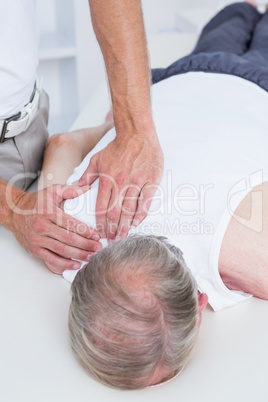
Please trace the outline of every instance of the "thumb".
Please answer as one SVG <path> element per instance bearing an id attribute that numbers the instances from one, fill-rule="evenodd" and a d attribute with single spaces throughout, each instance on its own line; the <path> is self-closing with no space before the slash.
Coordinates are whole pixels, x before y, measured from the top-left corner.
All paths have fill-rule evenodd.
<path id="1" fill-rule="evenodd" d="M 99 173 L 96 161 L 97 159 L 93 157 L 91 159 L 88 167 L 77 183 L 80 186 L 89 185 L 93 183 L 99 176 Z"/>
<path id="2" fill-rule="evenodd" d="M 87 185 L 81 187 L 77 185 L 65 185 L 67 186 L 63 186 L 57 187 L 55 191 L 56 199 L 57 202 L 60 203 L 65 200 L 75 198 L 83 194 L 89 190 L 91 186 Z"/>

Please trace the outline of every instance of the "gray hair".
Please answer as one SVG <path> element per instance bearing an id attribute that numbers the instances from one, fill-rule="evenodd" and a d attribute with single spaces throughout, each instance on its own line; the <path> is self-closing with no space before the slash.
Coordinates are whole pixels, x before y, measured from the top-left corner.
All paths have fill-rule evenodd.
<path id="1" fill-rule="evenodd" d="M 72 285 L 72 299 L 69 315 L 69 326 L 72 348 L 90 375 L 106 385 L 121 389 L 138 389 L 148 386 L 153 375 L 158 370 L 168 373 L 182 369 L 190 358 L 196 343 L 198 330 L 198 299 L 196 283 L 186 265 L 180 250 L 168 244 L 165 238 L 161 237 L 135 235 L 119 241 L 103 249 L 92 257 L 89 262 L 77 275 Z"/>

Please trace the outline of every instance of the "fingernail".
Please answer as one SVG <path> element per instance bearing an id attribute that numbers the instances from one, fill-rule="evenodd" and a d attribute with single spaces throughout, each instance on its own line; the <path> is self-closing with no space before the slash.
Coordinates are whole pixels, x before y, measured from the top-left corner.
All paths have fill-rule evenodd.
<path id="1" fill-rule="evenodd" d="M 140 223 L 140 219 L 134 219 L 133 222 L 133 226 L 137 227 Z"/>
<path id="2" fill-rule="evenodd" d="M 80 269 L 80 264 L 76 263 L 77 264 L 73 264 L 73 269 L 76 270 Z"/>
<path id="3" fill-rule="evenodd" d="M 99 244 L 95 246 L 94 249 L 95 252 L 100 251 L 102 248 L 103 247 Z"/>
<path id="4" fill-rule="evenodd" d="M 106 238 L 106 234 L 105 233 L 101 233 L 100 235 L 102 239 L 105 239 Z"/>
<path id="5" fill-rule="evenodd" d="M 92 239 L 96 241 L 99 241 L 100 240 L 100 236 L 98 235 L 93 235 Z"/>
<path id="6" fill-rule="evenodd" d="M 92 254 L 88 254 L 86 259 L 87 259 L 88 262 L 92 256 Z"/>

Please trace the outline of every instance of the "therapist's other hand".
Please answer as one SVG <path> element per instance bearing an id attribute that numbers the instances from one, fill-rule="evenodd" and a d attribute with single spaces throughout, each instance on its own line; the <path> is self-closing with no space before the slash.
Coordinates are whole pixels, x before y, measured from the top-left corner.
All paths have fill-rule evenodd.
<path id="1" fill-rule="evenodd" d="M 84 193 L 89 190 L 90 186 L 78 187 L 80 186 L 54 185 L 43 190 L 33 193 L 24 193 L 16 200 L 14 200 L 12 222 L 12 232 L 23 247 L 29 252 L 43 259 L 47 266 L 53 273 L 60 274 L 66 269 L 80 269 L 80 263 L 70 259 L 72 258 L 87 262 L 91 256 L 96 250 L 101 248 L 101 244 L 98 241 L 100 237 L 98 233 L 84 224 L 76 220 L 64 212 L 60 207 L 63 201 L 69 199 L 74 198 Z"/>
<path id="2" fill-rule="evenodd" d="M 163 171 L 163 154 L 157 136 L 154 129 L 153 134 L 147 135 L 118 136 L 104 149 L 93 156 L 87 169 L 81 178 L 77 183 L 82 186 L 93 183 L 99 176 L 99 186 L 96 209 L 97 228 L 102 237 L 107 237 L 110 242 L 117 237 L 123 238 L 126 237 L 131 225 L 138 226 L 147 215 L 151 202 L 153 196 L 160 182 Z"/>

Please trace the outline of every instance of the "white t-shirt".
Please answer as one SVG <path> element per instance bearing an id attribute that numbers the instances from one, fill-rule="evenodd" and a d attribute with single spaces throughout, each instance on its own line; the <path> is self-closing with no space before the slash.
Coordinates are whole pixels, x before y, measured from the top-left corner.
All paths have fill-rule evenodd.
<path id="1" fill-rule="evenodd" d="M 0 29 L 0 49 L 1 53 L 0 62 L 0 119 L 7 118 L 17 113 L 29 102 L 34 86 L 38 61 L 38 34 L 36 25 L 35 0 L 0 0 L 0 14 L 1 18 Z"/>
<path id="2" fill-rule="evenodd" d="M 218 272 L 218 263 L 221 244 L 231 216 L 242 200 L 253 188 L 266 180 L 268 169 L 268 94 L 256 85 L 237 77 L 197 72 L 172 77 L 153 86 L 152 92 L 153 112 L 157 131 L 164 154 L 165 162 L 163 177 L 147 217 L 137 230 L 133 229 L 131 233 L 135 232 L 165 236 L 183 251 L 186 262 L 196 279 L 200 290 L 208 294 L 210 304 L 215 311 L 233 305 L 250 297 L 242 292 L 230 291 L 223 283 Z M 86 194 L 65 203 L 65 210 L 76 218 L 92 226 L 96 225 L 94 213 L 98 188 L 97 180 L 91 190 Z M 87 167 L 91 156 L 106 146 L 115 136 L 115 130 L 111 130 L 89 154 L 69 179 L 69 184 L 78 179 Z M 64 276 L 71 281 L 74 276 L 74 272 L 66 270 Z"/>

